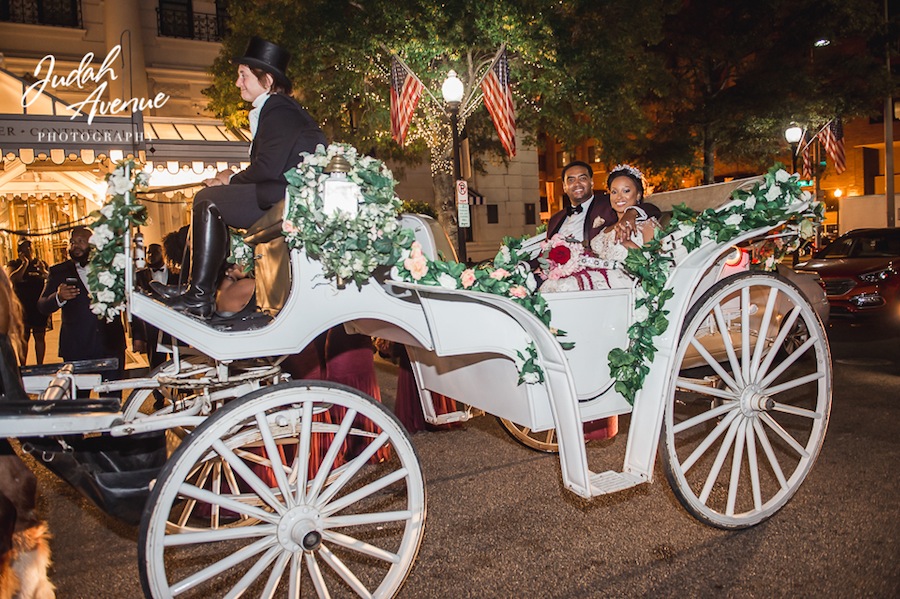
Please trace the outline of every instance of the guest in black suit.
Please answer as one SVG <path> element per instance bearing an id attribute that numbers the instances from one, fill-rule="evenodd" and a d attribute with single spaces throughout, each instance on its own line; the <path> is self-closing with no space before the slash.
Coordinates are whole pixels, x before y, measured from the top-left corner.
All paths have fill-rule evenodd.
<path id="1" fill-rule="evenodd" d="M 76 227 L 71 231 L 68 249 L 70 259 L 50 267 L 47 281 L 38 303 L 39 310 L 47 316 L 62 308 L 62 319 L 59 338 L 59 356 L 65 361 L 110 358 L 118 358 L 118 371 L 110 378 L 121 378 L 125 362 L 125 336 L 121 318 L 116 318 L 110 323 L 90 311 L 90 295 L 87 289 L 87 267 L 91 248 L 89 242 L 91 231 L 84 227 Z"/>
<path id="2" fill-rule="evenodd" d="M 621 242 L 630 238 L 635 228 L 635 223 L 654 217 L 658 218 L 661 213 L 657 207 L 648 203 L 630 207 L 620 223 L 617 213 L 612 208 L 608 194 L 593 191 L 593 170 L 586 162 L 574 161 L 565 166 L 562 171 L 563 187 L 571 202 L 571 206 L 552 215 L 548 223 L 547 238 L 559 233 L 583 242 L 588 248 L 591 240 L 609 226 L 618 223 L 617 236 Z"/>
<path id="3" fill-rule="evenodd" d="M 157 281 L 164 285 L 177 285 L 179 281 L 179 274 L 170 270 L 164 258 L 161 244 L 149 244 L 147 251 L 147 267 L 136 272 L 135 288 L 152 294 L 151 281 Z M 165 362 L 168 358 L 168 354 L 157 351 L 159 331 L 156 327 L 134 317 L 132 325 L 133 351 L 147 354 L 149 365 L 151 370 Z M 164 335 L 164 343 L 170 343 L 171 339 L 168 335 Z"/>
<path id="4" fill-rule="evenodd" d="M 326 143 L 324 134 L 312 118 L 290 95 L 292 85 L 285 73 L 290 56 L 287 51 L 271 42 L 253 36 L 244 55 L 233 60 L 239 65 L 236 83 L 243 99 L 253 105 L 249 115 L 251 133 L 253 137 L 249 167 L 242 172 L 221 171 L 214 177 L 203 181 L 207 188 L 199 192 L 194 200 L 192 218 L 192 244 L 191 285 L 183 294 L 163 300 L 174 307 L 204 318 L 210 317 L 214 311 L 216 283 L 228 249 L 227 226 L 247 228 L 264 215 L 266 211 L 284 198 L 287 182 L 283 174 L 298 164 L 300 152 L 314 152 L 317 145 Z M 166 290 L 160 293 L 166 298 L 174 290 Z"/>

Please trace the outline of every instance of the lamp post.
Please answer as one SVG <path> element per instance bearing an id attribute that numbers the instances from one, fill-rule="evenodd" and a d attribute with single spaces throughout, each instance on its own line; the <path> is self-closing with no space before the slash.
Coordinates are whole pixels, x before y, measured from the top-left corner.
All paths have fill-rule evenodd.
<path id="1" fill-rule="evenodd" d="M 790 126 L 785 129 L 784 135 L 786 140 L 789 144 L 791 149 L 792 167 L 792 173 L 796 173 L 797 167 L 796 151 L 803 134 L 803 129 L 797 125 L 792 123 Z"/>
<path id="2" fill-rule="evenodd" d="M 459 109 L 464 93 L 464 87 L 454 70 L 450 70 L 447 77 L 442 85 L 442 92 L 443 98 L 446 103 L 450 118 L 452 133 L 453 171 L 453 197 L 456 201 L 458 183 L 461 178 L 460 149 L 458 125 L 459 115 Z M 466 242 L 466 233 L 461 216 L 464 208 L 466 220 L 468 219 L 468 205 L 463 206 L 457 201 L 457 228 L 458 260 L 462 263 L 467 263 Z"/>

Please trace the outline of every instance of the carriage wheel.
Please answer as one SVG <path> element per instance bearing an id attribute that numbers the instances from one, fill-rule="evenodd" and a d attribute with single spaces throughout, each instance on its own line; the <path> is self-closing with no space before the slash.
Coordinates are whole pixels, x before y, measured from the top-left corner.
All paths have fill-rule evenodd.
<path id="1" fill-rule="evenodd" d="M 749 272 L 718 282 L 699 299 L 687 315 L 676 355 L 676 365 L 670 385 L 664 421 L 663 467 L 675 494 L 690 513 L 707 524 L 726 529 L 746 528 L 768 519 L 789 501 L 809 472 L 823 444 L 831 405 L 831 363 L 828 343 L 821 321 L 798 288 L 782 277 L 771 273 Z M 798 322 L 806 329 L 809 338 L 786 357 L 778 351 Z M 686 369 L 684 355 L 688 352 L 701 355 L 705 365 L 697 367 L 696 356 Z M 720 388 L 699 383 L 707 375 L 721 378 Z"/>
<path id="2" fill-rule="evenodd" d="M 503 418 L 497 417 L 497 419 L 503 429 L 514 439 L 521 444 L 533 450 L 550 453 L 558 453 L 559 449 L 556 434 L 556 429 L 552 428 L 541 432 L 535 432 L 530 429 Z"/>
<path id="3" fill-rule="evenodd" d="M 401 424 L 381 404 L 345 386 L 327 383 L 289 382 L 261 389 L 230 402 L 197 427 L 171 458 L 155 483 L 141 524 L 139 545 L 141 576 L 144 593 L 155 598 L 229 596 L 299 597 L 303 594 L 323 596 L 354 594 L 359 596 L 390 597 L 396 593 L 410 571 L 423 535 L 426 509 L 424 482 L 415 450 Z M 173 527 L 189 501 L 247 521 L 245 526 L 218 529 Z M 226 487 L 197 486 L 197 476 L 208 464 L 226 463 L 235 481 Z"/>

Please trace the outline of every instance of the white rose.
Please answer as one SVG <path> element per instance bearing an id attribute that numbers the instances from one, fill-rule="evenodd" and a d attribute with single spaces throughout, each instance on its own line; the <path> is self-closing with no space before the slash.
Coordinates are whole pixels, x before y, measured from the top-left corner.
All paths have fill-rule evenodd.
<path id="1" fill-rule="evenodd" d="M 112 268 L 119 270 L 124 270 L 126 265 L 126 258 L 124 253 L 118 253 L 113 257 Z"/>
<path id="2" fill-rule="evenodd" d="M 778 185 L 774 185 L 769 188 L 766 192 L 765 196 L 768 201 L 774 201 L 778 199 L 782 193 L 781 189 Z"/>
<path id="3" fill-rule="evenodd" d="M 109 241 L 113 239 L 114 235 L 112 230 L 106 225 L 99 225 L 94 230 L 89 240 L 90 243 L 100 249 L 106 246 Z"/>
<path id="4" fill-rule="evenodd" d="M 539 381 L 539 377 L 538 373 L 534 372 L 528 372 L 522 374 L 522 379 L 525 384 L 537 384 Z"/>
<path id="5" fill-rule="evenodd" d="M 755 196 L 752 195 L 746 198 L 745 205 L 746 209 L 751 210 L 756 206 L 757 200 Z"/>
<path id="6" fill-rule="evenodd" d="M 528 274 L 525 280 L 525 286 L 530 293 L 534 293 L 537 288 L 537 283 L 535 277 L 533 273 L 528 273 Z"/>
<path id="7" fill-rule="evenodd" d="M 509 247 L 504 245 L 505 246 L 501 246 L 500 254 L 504 263 L 509 263 L 511 259 Z"/>
<path id="8" fill-rule="evenodd" d="M 789 181 L 790 175 L 787 171 L 783 169 L 779 169 L 775 174 L 775 180 L 779 182 L 784 182 Z"/>
<path id="9" fill-rule="evenodd" d="M 113 205 L 109 204 L 105 204 L 100 210 L 101 214 L 107 219 L 112 218 L 115 209 Z"/>
<path id="10" fill-rule="evenodd" d="M 100 303 L 95 303 L 91 305 L 91 310 L 94 314 L 99 315 L 104 315 L 107 309 L 106 304 Z"/>
<path id="11" fill-rule="evenodd" d="M 457 289 L 457 282 L 455 278 L 447 273 L 442 273 L 436 278 L 440 286 L 446 289 Z"/>
<path id="12" fill-rule="evenodd" d="M 803 191 L 801 194 L 800 199 L 805 202 L 809 201 L 812 197 L 812 193 L 808 191 Z"/>
<path id="13" fill-rule="evenodd" d="M 724 222 L 727 225 L 739 225 L 743 220 L 743 214 L 735 213 L 726 218 Z"/>
<path id="14" fill-rule="evenodd" d="M 634 313 L 634 318 L 636 322 L 644 322 L 648 318 L 649 314 L 648 306 L 644 305 L 638 308 L 635 308 Z"/>
<path id="15" fill-rule="evenodd" d="M 116 282 L 116 277 L 109 272 L 105 271 L 98 274 L 98 282 L 105 287 L 113 287 Z"/>
<path id="16" fill-rule="evenodd" d="M 107 195 L 121 195 L 132 189 L 132 183 L 131 179 L 116 171 L 109 177 Z"/>
<path id="17" fill-rule="evenodd" d="M 116 300 L 114 291 L 105 289 L 96 293 L 96 299 L 101 303 L 111 303 Z"/>

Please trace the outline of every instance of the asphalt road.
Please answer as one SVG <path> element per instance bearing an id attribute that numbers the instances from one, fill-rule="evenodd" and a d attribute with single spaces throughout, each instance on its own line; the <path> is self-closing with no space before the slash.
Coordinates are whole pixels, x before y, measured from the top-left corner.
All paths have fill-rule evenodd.
<path id="1" fill-rule="evenodd" d="M 418 434 L 413 438 L 427 479 L 428 515 L 425 538 L 415 566 L 400 595 L 405 598 L 504 597 L 896 597 L 900 596 L 900 496 L 897 492 L 897 471 L 900 459 L 900 337 L 878 326 L 851 327 L 837 322 L 830 328 L 835 376 L 831 422 L 819 460 L 793 500 L 769 521 L 746 531 L 728 532 L 701 525 L 678 504 L 658 466 L 655 482 L 588 502 L 563 489 L 557 457 L 532 452 L 511 441 L 492 417 L 477 417 L 461 430 Z M 61 482 L 40 469 L 40 510 L 50 523 L 54 564 L 51 575 L 61 598 L 142 597 L 137 566 L 137 531 L 106 516 Z M 618 439 L 588 445 L 592 469 L 622 469 L 628 418 Z M 392 403 L 395 370 L 388 364 L 378 364 L 386 403 Z"/>

